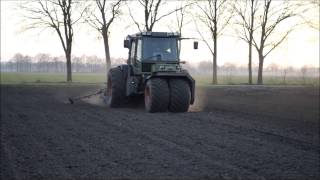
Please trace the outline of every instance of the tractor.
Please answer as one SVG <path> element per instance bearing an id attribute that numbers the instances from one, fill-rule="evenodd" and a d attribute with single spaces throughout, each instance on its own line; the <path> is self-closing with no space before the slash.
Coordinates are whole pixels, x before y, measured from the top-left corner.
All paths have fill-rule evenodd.
<path id="1" fill-rule="evenodd" d="M 128 35 L 124 41 L 124 47 L 129 49 L 127 63 L 110 69 L 107 78 L 107 86 L 103 94 L 106 104 L 110 107 L 114 108 L 124 106 L 130 97 L 137 96 L 144 96 L 145 108 L 147 112 L 184 112 L 188 111 L 189 105 L 194 103 L 195 97 L 195 81 L 186 70 L 181 67 L 182 62 L 179 57 L 181 44 L 181 40 L 189 38 L 181 38 L 180 33 L 170 32 L 141 32 L 132 35 Z M 196 40 L 193 45 L 193 49 L 198 49 L 198 43 Z"/>

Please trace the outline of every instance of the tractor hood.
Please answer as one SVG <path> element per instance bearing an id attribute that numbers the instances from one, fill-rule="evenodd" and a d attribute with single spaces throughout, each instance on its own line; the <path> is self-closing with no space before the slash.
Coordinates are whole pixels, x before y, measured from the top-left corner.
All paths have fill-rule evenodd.
<path id="1" fill-rule="evenodd" d="M 181 66 L 178 64 L 170 64 L 154 63 L 156 64 L 152 64 L 151 68 L 151 72 L 180 72 L 181 70 Z"/>

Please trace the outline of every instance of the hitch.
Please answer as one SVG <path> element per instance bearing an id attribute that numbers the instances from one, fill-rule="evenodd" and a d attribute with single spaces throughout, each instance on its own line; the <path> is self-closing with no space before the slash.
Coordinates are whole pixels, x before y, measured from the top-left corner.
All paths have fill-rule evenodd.
<path id="1" fill-rule="evenodd" d="M 97 91 L 86 95 L 74 97 L 69 97 L 68 100 L 70 104 L 74 104 L 75 102 L 85 98 L 90 98 L 88 97 L 94 96 L 100 94 L 102 94 L 106 88 L 101 88 L 103 89 L 100 89 Z"/>

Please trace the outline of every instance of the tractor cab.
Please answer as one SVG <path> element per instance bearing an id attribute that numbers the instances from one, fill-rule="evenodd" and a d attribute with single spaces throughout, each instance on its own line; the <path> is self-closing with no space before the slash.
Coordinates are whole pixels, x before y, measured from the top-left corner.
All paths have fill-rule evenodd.
<path id="1" fill-rule="evenodd" d="M 170 72 L 181 71 L 179 52 L 180 42 L 181 37 L 179 33 L 167 32 L 143 32 L 132 35 L 127 36 L 126 40 L 124 40 L 124 47 L 129 48 L 128 64 L 132 66 L 135 73 L 139 73 L 148 74 L 154 72 Z"/>

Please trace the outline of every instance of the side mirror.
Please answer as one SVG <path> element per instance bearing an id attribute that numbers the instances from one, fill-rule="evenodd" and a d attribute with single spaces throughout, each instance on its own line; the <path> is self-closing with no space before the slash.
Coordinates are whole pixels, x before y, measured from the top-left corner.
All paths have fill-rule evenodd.
<path id="1" fill-rule="evenodd" d="M 124 40 L 124 48 L 129 48 L 130 44 L 130 41 L 128 40 Z"/>
<path id="2" fill-rule="evenodd" d="M 198 49 L 198 42 L 196 41 L 193 42 L 193 47 L 194 49 Z"/>

